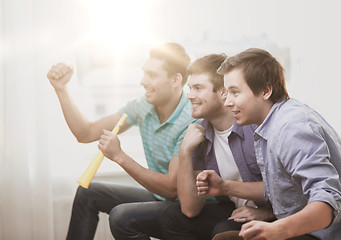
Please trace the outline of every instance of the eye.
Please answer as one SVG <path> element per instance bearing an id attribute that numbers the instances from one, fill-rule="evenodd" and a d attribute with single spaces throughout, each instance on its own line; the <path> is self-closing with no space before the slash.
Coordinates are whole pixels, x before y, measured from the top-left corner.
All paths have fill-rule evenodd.
<path id="1" fill-rule="evenodd" d="M 234 94 L 232 95 L 236 96 L 240 93 L 238 91 L 234 90 L 230 92 L 232 93 L 230 94 Z"/>
<path id="2" fill-rule="evenodd" d="M 146 71 L 145 73 L 144 71 L 144 75 L 149 78 L 153 79 L 157 77 L 157 74 L 153 72 Z"/>
<path id="3" fill-rule="evenodd" d="M 154 73 L 149 73 L 150 78 L 155 78 L 157 75 Z"/>

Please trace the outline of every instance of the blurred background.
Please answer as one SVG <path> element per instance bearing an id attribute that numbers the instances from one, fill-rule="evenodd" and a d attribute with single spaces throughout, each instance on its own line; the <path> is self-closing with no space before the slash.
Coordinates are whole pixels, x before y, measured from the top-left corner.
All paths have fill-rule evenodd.
<path id="1" fill-rule="evenodd" d="M 86 168 L 98 150 L 96 144 L 79 144 L 69 130 L 65 122 L 56 95 L 46 76 L 50 66 L 61 61 L 74 66 L 75 72 L 68 88 L 84 115 L 93 120 L 116 111 L 128 101 L 142 94 L 144 89 L 138 84 L 142 76 L 141 66 L 147 57 L 149 49 L 157 44 L 173 41 L 182 44 L 193 59 L 212 53 L 224 53 L 231 55 L 251 47 L 265 48 L 277 58 L 286 70 L 287 87 L 290 95 L 309 105 L 322 114 L 337 131 L 341 134 L 340 92 L 341 20 L 339 1 L 298 0 L 186 0 L 58 0 L 0 0 L 0 239 L 9 240 L 24 239 L 40 240 L 65 239 L 74 194 L 78 185 L 76 181 Z M 142 165 L 146 166 L 138 128 L 133 128 L 120 136 L 122 148 Z M 132 184 L 137 184 L 111 161 L 105 158 L 94 179 Z M 101 214 L 100 224 L 96 236 L 97 240 L 112 239 L 105 214 Z"/>

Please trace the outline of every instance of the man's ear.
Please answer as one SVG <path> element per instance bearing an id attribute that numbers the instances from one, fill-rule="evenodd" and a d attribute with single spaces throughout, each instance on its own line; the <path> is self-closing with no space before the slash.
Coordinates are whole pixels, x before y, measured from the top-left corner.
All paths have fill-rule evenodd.
<path id="1" fill-rule="evenodd" d="M 265 88 L 263 89 L 262 94 L 264 100 L 269 100 L 270 96 L 271 98 L 272 92 L 272 86 L 268 84 L 267 84 Z"/>
<path id="2" fill-rule="evenodd" d="M 173 78 L 173 85 L 174 87 L 181 86 L 182 88 L 182 83 L 183 77 L 180 73 L 176 73 Z"/>

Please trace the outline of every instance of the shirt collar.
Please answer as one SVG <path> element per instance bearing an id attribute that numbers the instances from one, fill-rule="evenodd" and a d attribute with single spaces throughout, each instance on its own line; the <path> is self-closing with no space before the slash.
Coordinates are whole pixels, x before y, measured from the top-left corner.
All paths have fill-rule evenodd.
<path id="1" fill-rule="evenodd" d="M 243 139 L 244 139 L 244 134 L 243 127 L 239 126 L 236 122 L 236 120 L 235 120 L 232 128 L 232 132 L 236 134 Z"/>
<path id="2" fill-rule="evenodd" d="M 176 108 L 173 112 L 171 116 L 163 123 L 160 125 L 162 126 L 168 123 L 170 123 L 175 124 L 173 123 L 177 120 L 183 109 L 186 105 L 188 103 L 187 96 L 183 91 L 179 102 Z M 159 121 L 157 113 L 154 105 L 148 103 L 148 114 L 149 114 Z"/>
<path id="3" fill-rule="evenodd" d="M 206 119 L 203 119 L 200 124 L 201 125 L 205 128 L 205 137 L 208 141 L 213 142 L 214 131 L 213 128 L 212 124 Z"/>
<path id="4" fill-rule="evenodd" d="M 273 121 L 272 120 L 277 111 L 281 108 L 281 106 L 287 102 L 289 100 L 282 100 L 284 101 L 277 102 L 273 105 L 265 119 L 259 127 L 255 130 L 255 134 L 256 134 L 265 139 L 269 138 L 267 136 L 267 135 L 269 131 L 268 131 Z"/>
<path id="5" fill-rule="evenodd" d="M 170 123 L 175 124 L 173 123 L 177 120 L 183 109 L 188 103 L 187 95 L 182 91 L 182 94 L 179 102 L 176 108 L 172 114 L 169 118 L 165 123 Z"/>

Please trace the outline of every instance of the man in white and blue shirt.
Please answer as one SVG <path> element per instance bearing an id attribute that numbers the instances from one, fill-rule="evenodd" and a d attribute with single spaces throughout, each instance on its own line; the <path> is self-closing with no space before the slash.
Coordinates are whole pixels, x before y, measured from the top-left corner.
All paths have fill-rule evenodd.
<path id="1" fill-rule="evenodd" d="M 178 193 L 179 203 L 168 206 L 159 217 L 164 240 L 203 240 L 210 239 L 218 233 L 230 230 L 240 230 L 241 226 L 250 218 L 262 220 L 272 220 L 273 216 L 271 209 L 266 206 L 262 208 L 257 208 L 254 202 L 264 203 L 264 194 L 259 194 L 259 198 L 254 198 L 250 201 L 246 200 L 244 196 L 248 196 L 253 189 L 260 189 L 260 193 L 264 187 L 260 171 L 257 163 L 253 146 L 253 136 L 256 125 L 240 126 L 236 124 L 230 109 L 224 106 L 226 98 L 226 92 L 223 85 L 223 76 L 217 74 L 217 70 L 226 58 L 226 54 L 210 54 L 196 60 L 188 67 L 189 80 L 187 84 L 190 90 L 187 96 L 193 105 L 192 117 L 205 119 L 198 124 L 190 124 L 181 146 L 178 173 Z M 203 174 L 207 174 L 228 182 L 230 191 L 222 196 L 208 198 L 198 195 L 196 185 L 196 177 Z"/>

